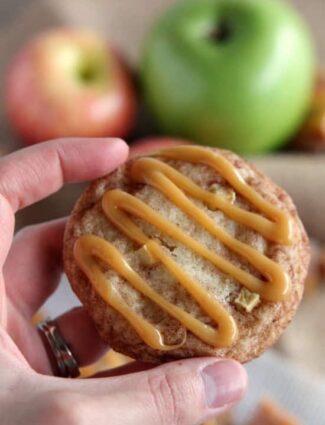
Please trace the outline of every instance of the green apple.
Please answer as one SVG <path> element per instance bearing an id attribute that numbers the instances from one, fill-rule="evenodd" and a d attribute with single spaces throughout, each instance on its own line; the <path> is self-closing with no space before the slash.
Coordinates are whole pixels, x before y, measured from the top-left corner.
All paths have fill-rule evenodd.
<path id="1" fill-rule="evenodd" d="M 289 5 L 279 0 L 185 0 L 173 6 L 155 25 L 146 42 L 141 67 L 142 80 L 145 100 L 155 119 L 158 126 L 164 133 L 189 138 L 199 143 L 228 148 L 243 153 L 254 153 L 266 151 L 284 144 L 301 123 L 309 103 L 314 81 L 315 55 L 311 38 L 302 20 Z"/>

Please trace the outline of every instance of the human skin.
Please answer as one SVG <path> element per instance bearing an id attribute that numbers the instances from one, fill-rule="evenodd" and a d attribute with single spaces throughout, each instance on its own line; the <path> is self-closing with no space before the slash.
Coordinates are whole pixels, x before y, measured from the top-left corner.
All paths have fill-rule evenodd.
<path id="1" fill-rule="evenodd" d="M 188 359 L 153 368 L 149 364 L 134 363 L 112 371 L 108 371 L 87 379 L 74 380 L 54 377 L 44 348 L 39 335 L 31 323 L 32 316 L 57 287 L 62 271 L 61 253 L 65 219 L 25 228 L 14 237 L 15 212 L 39 200 L 56 191 L 65 183 L 94 179 L 110 172 L 127 159 L 128 149 L 125 143 L 117 139 L 61 139 L 30 147 L 0 159 L 0 404 L 1 425 L 39 425 L 74 424 L 118 425 L 162 424 L 194 425 L 220 414 L 244 395 L 247 380 L 245 372 L 241 365 L 231 360 L 211 358 Z M 64 337 L 69 344 L 80 366 L 89 365 L 109 348 L 102 343 L 84 309 L 78 307 L 57 318 L 57 322 Z"/>

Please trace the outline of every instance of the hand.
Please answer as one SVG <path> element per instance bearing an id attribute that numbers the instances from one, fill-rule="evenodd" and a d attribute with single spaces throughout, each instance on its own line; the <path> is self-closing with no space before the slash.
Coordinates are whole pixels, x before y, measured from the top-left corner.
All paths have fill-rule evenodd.
<path id="1" fill-rule="evenodd" d="M 33 315 L 57 287 L 62 270 L 61 252 L 65 220 L 58 220 L 26 228 L 13 239 L 15 214 L 18 210 L 39 200 L 56 191 L 65 183 L 93 179 L 110 172 L 126 160 L 128 153 L 127 144 L 116 139 L 78 139 L 52 141 L 28 148 L 0 159 L 0 388 L 0 425 L 32 424 L 37 425 L 82 425 L 86 424 L 107 425 L 151 425 L 194 425 L 214 416 L 242 397 L 246 384 L 246 375 L 243 368 L 234 361 L 211 358 L 193 359 L 171 363 L 155 368 L 135 362 L 117 370 L 109 371 L 93 378 L 73 380 L 53 377 L 49 361 L 38 333 L 30 322 Z M 100 340 L 84 309 L 79 307 L 57 318 L 61 332 L 70 346 L 80 366 L 90 364 L 108 349 Z"/>

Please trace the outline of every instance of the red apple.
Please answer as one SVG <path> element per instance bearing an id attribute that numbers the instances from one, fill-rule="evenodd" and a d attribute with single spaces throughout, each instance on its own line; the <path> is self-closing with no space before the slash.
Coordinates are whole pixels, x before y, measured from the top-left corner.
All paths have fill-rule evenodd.
<path id="1" fill-rule="evenodd" d="M 57 29 L 42 34 L 30 42 L 18 53 L 9 69 L 7 83 L 7 108 L 9 118 L 13 126 L 26 143 L 30 144 L 40 142 L 51 138 L 76 136 L 83 137 L 95 137 L 108 136 L 125 137 L 133 126 L 136 112 L 136 94 L 128 70 L 115 51 L 97 34 L 79 29 Z"/>

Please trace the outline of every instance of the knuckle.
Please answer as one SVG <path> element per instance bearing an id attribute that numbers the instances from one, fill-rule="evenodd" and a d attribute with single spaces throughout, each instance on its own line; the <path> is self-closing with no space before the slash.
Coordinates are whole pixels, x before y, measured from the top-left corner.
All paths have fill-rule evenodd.
<path id="1" fill-rule="evenodd" d="M 53 395 L 49 398 L 47 411 L 44 412 L 47 418 L 47 425 L 59 425 L 63 424 L 68 425 L 84 425 L 86 416 L 85 412 L 88 408 L 88 402 L 85 397 L 78 394 L 61 392 Z"/>
<path id="2" fill-rule="evenodd" d="M 149 389 L 152 399 L 153 407 L 157 416 L 158 422 L 159 425 L 180 425 L 184 423 L 184 413 L 181 408 L 182 404 L 182 388 L 175 378 L 172 373 L 167 370 L 162 373 L 149 375 L 147 379 Z"/>

